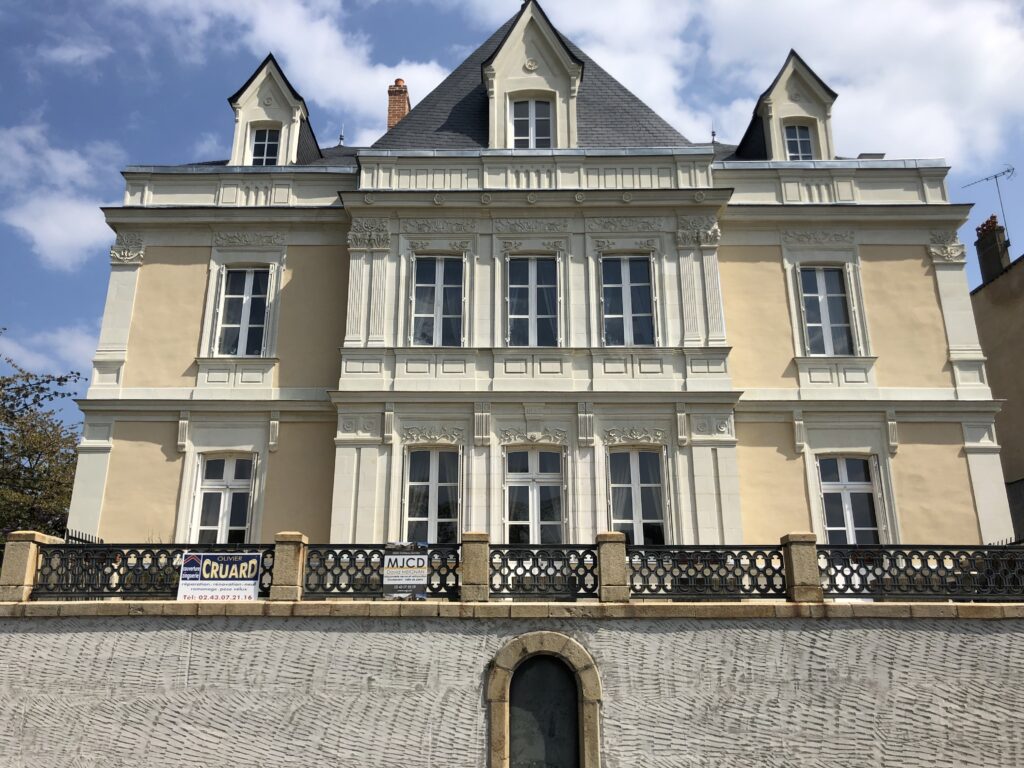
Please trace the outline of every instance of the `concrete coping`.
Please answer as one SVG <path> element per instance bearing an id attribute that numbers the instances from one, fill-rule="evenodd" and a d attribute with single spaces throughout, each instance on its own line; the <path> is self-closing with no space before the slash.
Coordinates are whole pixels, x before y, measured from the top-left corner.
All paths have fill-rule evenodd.
<path id="1" fill-rule="evenodd" d="M 783 545 L 794 543 L 805 543 L 816 544 L 816 535 L 812 532 L 792 532 L 782 536 L 780 542 Z"/>
<path id="2" fill-rule="evenodd" d="M 187 602 L 152 600 L 108 600 L 104 601 L 66 601 L 0 602 L 0 618 L 148 616 L 186 617 L 195 616 L 334 617 L 398 617 L 480 619 L 510 618 L 536 619 L 541 618 L 603 620 L 630 619 L 960 619 L 971 620 L 1024 619 L 1024 603 L 846 602 L 802 603 L 774 601 L 676 603 L 653 601 L 633 601 L 626 603 L 455 602 L 441 601 L 363 601 L 345 600 L 311 601 Z"/>
<path id="3" fill-rule="evenodd" d="M 489 543 L 489 534 L 481 532 L 464 532 L 462 535 L 462 543 Z"/>
<path id="4" fill-rule="evenodd" d="M 607 543 L 621 543 L 625 544 L 626 538 L 624 533 L 618 532 L 604 532 L 596 534 L 596 544 Z"/>
<path id="5" fill-rule="evenodd" d="M 36 531 L 14 531 L 8 534 L 6 538 L 7 542 L 30 542 L 50 545 L 64 543 L 64 539 L 56 536 L 47 535 Z"/>
<path id="6" fill-rule="evenodd" d="M 275 536 L 275 543 L 297 543 L 308 544 L 308 537 L 300 532 L 285 531 L 287 532 L 278 532 Z"/>

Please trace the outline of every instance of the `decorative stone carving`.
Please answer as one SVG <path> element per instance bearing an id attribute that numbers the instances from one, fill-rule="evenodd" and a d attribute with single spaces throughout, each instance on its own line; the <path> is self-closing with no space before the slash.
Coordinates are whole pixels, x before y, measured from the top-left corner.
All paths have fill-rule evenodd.
<path id="1" fill-rule="evenodd" d="M 568 222 L 564 219 L 503 218 L 502 218 L 495 218 L 493 222 L 494 232 L 525 233 L 564 232 L 568 230 Z"/>
<path id="2" fill-rule="evenodd" d="M 581 447 L 594 445 L 594 427 L 593 404 L 589 402 L 580 402 L 577 407 L 578 413 L 578 443 Z"/>
<path id="3" fill-rule="evenodd" d="M 183 453 L 186 451 L 188 442 L 188 432 L 190 417 L 190 411 L 180 411 L 179 414 L 177 436 L 177 448 L 178 452 Z"/>
<path id="4" fill-rule="evenodd" d="M 268 450 L 271 452 L 277 452 L 279 445 L 279 437 L 280 415 L 279 411 L 272 411 L 270 417 L 268 429 Z"/>
<path id="5" fill-rule="evenodd" d="M 611 249 L 616 245 L 616 241 L 608 239 L 595 239 L 594 241 L 595 249 L 600 252 Z"/>
<path id="6" fill-rule="evenodd" d="M 480 199 L 481 204 L 485 205 L 489 205 L 493 201 L 493 197 L 491 193 L 484 192 L 486 193 L 481 194 Z"/>
<path id="7" fill-rule="evenodd" d="M 522 249 L 522 241 L 506 240 L 502 242 L 501 248 L 503 252 L 516 251 Z"/>
<path id="8" fill-rule="evenodd" d="M 114 244 L 110 249 L 110 256 L 112 263 L 127 264 L 138 264 L 142 262 L 144 255 L 143 237 L 140 233 L 127 232 L 118 233 Z"/>
<path id="9" fill-rule="evenodd" d="M 382 442 L 386 444 L 392 443 L 394 430 L 394 403 L 386 403 L 382 418 Z"/>
<path id="10" fill-rule="evenodd" d="M 721 238 L 721 233 L 716 217 L 711 215 L 702 215 L 700 216 L 682 216 L 678 217 L 677 243 L 680 247 L 707 246 L 717 246 Z"/>
<path id="11" fill-rule="evenodd" d="M 722 413 L 690 413 L 691 439 L 696 442 L 702 441 L 735 440 L 734 421 L 732 414 Z"/>
<path id="12" fill-rule="evenodd" d="M 540 431 L 528 432 L 516 428 L 503 429 L 500 434 L 500 440 L 502 444 L 523 443 L 544 443 L 565 444 L 567 440 L 567 432 L 563 429 L 543 427 Z"/>
<path id="13" fill-rule="evenodd" d="M 612 428 L 604 430 L 604 443 L 611 445 L 629 443 L 648 443 L 665 444 L 665 430 L 657 428 L 645 427 L 622 427 L 620 428 Z"/>
<path id="14" fill-rule="evenodd" d="M 688 415 L 685 410 L 685 406 L 677 403 L 676 410 L 677 444 L 681 447 L 685 447 L 689 441 Z"/>
<path id="15" fill-rule="evenodd" d="M 898 428 L 898 424 L 895 416 L 895 412 L 890 411 L 886 413 L 887 425 L 887 429 L 886 433 L 888 448 L 890 455 L 896 455 L 899 445 Z"/>
<path id="16" fill-rule="evenodd" d="M 389 220 L 382 218 L 355 218 L 352 223 L 348 237 L 348 244 L 350 249 L 383 250 L 391 249 L 391 238 L 388 228 Z"/>
<path id="17" fill-rule="evenodd" d="M 574 196 L 575 202 L 579 204 L 583 203 L 586 199 L 586 195 L 582 192 L 576 192 Z"/>
<path id="18" fill-rule="evenodd" d="M 285 244 L 284 233 L 268 232 L 238 231 L 236 232 L 216 232 L 213 236 L 213 245 L 218 246 L 280 246 Z"/>
<path id="19" fill-rule="evenodd" d="M 404 443 L 461 443 L 463 439 L 464 428 L 450 425 L 432 425 L 424 427 L 405 427 L 402 431 L 402 439 Z"/>
<path id="20" fill-rule="evenodd" d="M 657 217 L 599 217 L 587 219 L 587 230 L 591 232 L 632 232 L 661 231 L 664 226 L 664 219 Z"/>
<path id="21" fill-rule="evenodd" d="M 807 435 L 805 423 L 801 412 L 797 411 L 794 415 L 794 419 L 793 423 L 794 429 L 794 446 L 797 453 L 803 454 L 807 447 Z"/>
<path id="22" fill-rule="evenodd" d="M 565 241 L 560 240 L 541 241 L 541 247 L 546 250 L 551 251 L 560 251 L 565 249 Z"/>
<path id="23" fill-rule="evenodd" d="M 424 251 L 430 249 L 433 244 L 431 241 L 409 241 L 409 246 L 414 252 L 419 251 Z"/>
<path id="24" fill-rule="evenodd" d="M 538 202 L 538 197 L 535 192 L 531 192 L 527 194 L 526 199 L 527 203 L 533 205 Z"/>
<path id="25" fill-rule="evenodd" d="M 965 245 L 959 242 L 956 231 L 932 231 L 930 238 L 931 244 L 928 249 L 929 254 L 934 262 L 958 263 L 966 263 Z"/>
<path id="26" fill-rule="evenodd" d="M 654 239 L 647 239 L 645 240 L 638 240 L 634 241 L 634 248 L 637 250 L 655 250 L 657 241 Z"/>
<path id="27" fill-rule="evenodd" d="M 443 196 L 439 193 L 437 193 L 433 196 L 432 201 L 434 205 L 439 206 L 443 205 L 444 201 Z"/>
<path id="28" fill-rule="evenodd" d="M 810 229 L 806 230 L 783 230 L 782 235 L 782 241 L 787 244 L 826 245 L 831 244 L 853 244 L 855 239 L 853 230 Z"/>
<path id="29" fill-rule="evenodd" d="M 622 193 L 621 199 L 623 203 L 630 203 L 633 199 L 633 194 L 628 191 Z"/>
<path id="30" fill-rule="evenodd" d="M 490 445 L 491 430 L 491 422 L 490 403 L 486 402 L 478 402 L 474 404 L 474 445 L 479 446 L 486 446 Z"/>
<path id="31" fill-rule="evenodd" d="M 415 219 L 403 219 L 401 225 L 403 233 L 429 234 L 472 233 L 477 231 L 477 221 L 473 219 L 464 219 L 419 218 Z"/>

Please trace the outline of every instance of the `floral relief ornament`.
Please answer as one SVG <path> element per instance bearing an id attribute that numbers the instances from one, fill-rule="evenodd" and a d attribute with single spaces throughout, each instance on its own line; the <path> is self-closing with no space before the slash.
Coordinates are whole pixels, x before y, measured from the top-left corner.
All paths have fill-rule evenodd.
<path id="1" fill-rule="evenodd" d="M 696 246 L 700 245 L 711 246 L 717 246 L 721 238 L 721 232 L 716 217 L 709 215 L 704 216 L 680 216 L 678 222 L 677 243 L 682 246 Z"/>
<path id="2" fill-rule="evenodd" d="M 405 427 L 402 431 L 403 442 L 410 443 L 458 443 L 462 441 L 464 428 L 448 425 L 433 425 L 424 427 Z"/>
<path id="3" fill-rule="evenodd" d="M 127 232 L 118 233 L 114 244 L 110 250 L 110 257 L 113 262 L 126 264 L 139 263 L 143 260 L 144 250 L 142 235 L 138 233 Z"/>
<path id="4" fill-rule="evenodd" d="M 500 431 L 500 439 L 503 444 L 518 443 L 550 443 L 563 444 L 567 442 L 567 432 L 563 429 L 545 427 L 539 431 L 529 432 L 514 428 L 504 429 Z"/>
<path id="5" fill-rule="evenodd" d="M 612 428 L 604 430 L 604 443 L 609 444 L 634 443 L 656 443 L 661 444 L 665 442 L 665 430 L 657 428 L 643 427 L 625 427 L 621 428 Z"/>
<path id="6" fill-rule="evenodd" d="M 933 231 L 930 237 L 931 244 L 928 248 L 929 254 L 934 261 L 941 261 L 951 263 L 966 263 L 965 246 L 959 242 L 956 231 Z"/>

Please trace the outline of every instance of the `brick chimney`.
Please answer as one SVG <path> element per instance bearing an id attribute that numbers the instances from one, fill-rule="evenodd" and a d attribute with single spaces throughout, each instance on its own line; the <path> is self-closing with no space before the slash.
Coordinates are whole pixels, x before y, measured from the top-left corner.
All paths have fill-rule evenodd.
<path id="1" fill-rule="evenodd" d="M 992 215 L 988 220 L 976 228 L 977 239 L 975 245 L 978 256 L 983 283 L 987 283 L 998 276 L 1010 265 L 1009 245 L 1005 237 L 1005 228 L 999 224 L 996 216 Z"/>
<path id="2" fill-rule="evenodd" d="M 394 84 L 388 87 L 388 105 L 387 126 L 389 130 L 402 120 L 410 112 L 410 104 L 408 94 L 408 90 L 403 79 L 397 78 Z"/>

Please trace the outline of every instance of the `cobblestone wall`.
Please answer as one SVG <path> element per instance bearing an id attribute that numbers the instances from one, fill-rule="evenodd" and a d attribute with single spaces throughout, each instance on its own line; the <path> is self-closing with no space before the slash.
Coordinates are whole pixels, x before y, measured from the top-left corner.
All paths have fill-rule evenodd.
<path id="1" fill-rule="evenodd" d="M 627 620 L 277 619 L 257 618 L 72 618 L 0 620 L 0 766 L 294 766 L 483 768 L 486 764 L 487 729 L 483 688 L 487 662 L 506 641 L 529 630 L 554 629 L 573 636 L 593 654 L 603 683 L 602 754 L 605 768 L 707 766 L 1024 766 L 1018 714 L 1024 710 L 1024 622 L 942 620 Z"/>

